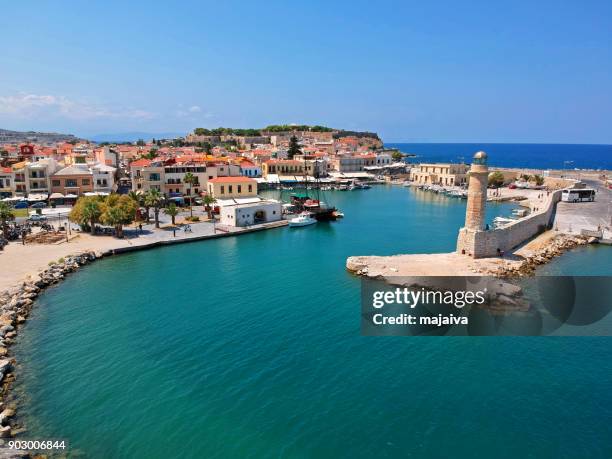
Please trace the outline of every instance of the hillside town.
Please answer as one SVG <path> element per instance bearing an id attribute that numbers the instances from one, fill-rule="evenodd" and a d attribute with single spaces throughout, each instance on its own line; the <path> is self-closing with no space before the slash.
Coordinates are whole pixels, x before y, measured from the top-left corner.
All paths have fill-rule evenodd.
<path id="1" fill-rule="evenodd" d="M 219 128 L 210 130 L 198 128 L 184 138 L 143 141 L 120 144 L 101 144 L 85 141 L 54 142 L 52 138 L 41 142 L 7 142 L 0 144 L 0 199 L 15 209 L 38 209 L 38 214 L 47 214 L 39 209 L 71 207 L 82 197 L 104 197 L 113 194 L 138 196 L 138 203 L 148 209 L 143 198 L 153 192 L 165 205 L 172 204 L 180 208 L 215 203 L 215 213 L 221 214 L 221 209 L 239 205 L 246 210 L 269 203 L 258 197 L 258 190 L 273 189 L 290 189 L 294 186 L 347 188 L 397 173 L 408 173 L 400 152 L 384 149 L 383 144 L 376 134 L 335 130 L 319 126 L 271 126 L 263 130 Z M 264 220 L 269 221 L 271 215 L 281 218 L 275 207 Z M 257 209 L 246 214 L 258 214 Z"/>
<path id="2" fill-rule="evenodd" d="M 2 223 L 4 241 L 21 239 L 25 242 L 50 242 L 62 240 L 71 227 L 69 222 L 76 223 L 81 231 L 125 237 L 124 226 L 130 226 L 131 236 L 143 235 L 143 225 L 155 225 L 150 229 L 171 228 L 176 238 L 176 227 L 192 232 L 191 223 L 205 222 L 213 225 L 198 225 L 194 234 L 184 236 L 196 237 L 260 225 L 283 223 L 300 227 L 321 220 L 334 220 L 344 216 L 341 210 L 325 203 L 319 196 L 318 191 L 366 189 L 377 183 L 394 183 L 467 200 L 468 165 L 461 163 L 410 163 L 406 161 L 407 154 L 386 148 L 376 133 L 343 131 L 320 126 L 279 125 L 262 129 L 198 128 L 183 138 L 140 140 L 132 143 L 112 144 L 75 140 L 56 142 L 52 137 L 39 142 L 7 142 L 0 144 L 0 205 L 3 209 Z M 544 171 L 492 168 L 488 179 L 491 189 L 488 200 L 529 199 L 531 209 L 517 211 L 517 217 L 538 209 L 543 189 L 556 189 L 566 183 Z M 306 193 L 292 193 L 288 203 L 261 193 L 267 190 L 293 191 L 306 189 Z M 501 216 L 495 224 L 502 226 L 513 222 Z M 31 225 L 42 227 L 43 231 L 32 231 Z"/>

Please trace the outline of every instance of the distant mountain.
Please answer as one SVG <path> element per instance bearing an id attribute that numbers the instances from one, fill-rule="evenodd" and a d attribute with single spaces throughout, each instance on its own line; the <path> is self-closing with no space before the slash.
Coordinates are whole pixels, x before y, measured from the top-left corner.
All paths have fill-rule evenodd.
<path id="1" fill-rule="evenodd" d="M 71 134 L 56 133 L 29 131 L 24 131 L 26 132 L 0 129 L 0 144 L 5 143 L 38 142 L 37 143 L 55 142 L 74 141 L 80 140 L 79 138 Z"/>
<path id="2" fill-rule="evenodd" d="M 147 141 L 154 139 L 172 139 L 185 136 L 185 133 L 173 132 L 160 132 L 156 133 L 146 132 L 126 132 L 122 133 L 98 134 L 87 137 L 88 139 L 98 143 L 103 142 L 109 142 L 113 143 L 122 142 L 134 142 L 140 139 Z"/>

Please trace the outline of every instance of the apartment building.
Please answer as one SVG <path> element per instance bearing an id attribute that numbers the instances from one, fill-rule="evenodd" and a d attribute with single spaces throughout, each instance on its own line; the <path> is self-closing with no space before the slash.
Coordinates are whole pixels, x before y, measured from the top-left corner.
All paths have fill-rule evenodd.
<path id="1" fill-rule="evenodd" d="M 254 179 L 242 176 L 236 177 L 218 177 L 208 181 L 207 188 L 208 193 L 217 199 L 243 198 L 256 197 L 257 195 L 257 181 Z"/>
<path id="2" fill-rule="evenodd" d="M 449 186 L 461 186 L 467 183 L 468 166 L 465 164 L 441 163 L 423 163 L 411 169 L 411 173 L 410 177 L 412 181 L 419 184 L 430 185 L 435 184 Z"/>
<path id="3" fill-rule="evenodd" d="M 363 154 L 361 155 L 339 155 L 332 160 L 333 169 L 341 173 L 350 172 L 356 172 L 365 171 L 364 167 L 369 167 L 377 165 L 377 154 Z"/>
<path id="4" fill-rule="evenodd" d="M 13 193 L 13 189 L 12 185 L 13 181 L 13 172 L 11 168 L 7 167 L 0 167 L 0 198 L 11 197 Z"/>

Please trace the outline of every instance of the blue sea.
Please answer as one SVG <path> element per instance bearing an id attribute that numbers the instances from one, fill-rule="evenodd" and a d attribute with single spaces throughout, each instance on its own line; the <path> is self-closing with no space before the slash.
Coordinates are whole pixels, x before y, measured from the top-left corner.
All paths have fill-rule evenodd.
<path id="1" fill-rule="evenodd" d="M 345 212 L 344 220 L 297 229 L 283 228 L 236 237 L 174 246 L 103 259 L 87 266 L 41 296 L 17 343 L 19 416 L 28 428 L 27 438 L 66 438 L 74 452 L 90 458 L 456 458 L 612 458 L 612 340 L 604 338 L 360 337 L 360 280 L 344 270 L 347 256 L 453 251 L 458 229 L 464 223 L 465 201 L 402 187 L 380 186 L 365 191 L 331 192 L 324 198 Z M 611 246 L 578 250 L 550 265 L 555 273 L 612 274 Z M 511 213 L 512 204 L 489 205 L 487 219 Z"/>
<path id="2" fill-rule="evenodd" d="M 612 145 L 580 144 L 510 144 L 488 143 L 387 143 L 386 147 L 398 148 L 403 152 L 417 155 L 417 158 L 408 158 L 409 162 L 469 162 L 475 152 L 483 150 L 489 154 L 489 163 L 495 166 L 506 167 L 550 169 L 599 169 L 612 170 Z"/>

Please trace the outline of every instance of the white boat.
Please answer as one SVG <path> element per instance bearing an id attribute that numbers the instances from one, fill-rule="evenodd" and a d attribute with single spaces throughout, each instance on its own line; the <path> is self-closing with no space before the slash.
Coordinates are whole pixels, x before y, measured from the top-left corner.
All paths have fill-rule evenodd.
<path id="1" fill-rule="evenodd" d="M 493 221 L 493 224 L 495 228 L 500 228 L 517 221 L 516 219 L 501 217 L 495 217 Z"/>
<path id="2" fill-rule="evenodd" d="M 317 223 L 317 219 L 313 218 L 311 212 L 303 212 L 296 217 L 289 219 L 288 226 L 293 227 L 299 227 L 306 226 Z"/>
<path id="3" fill-rule="evenodd" d="M 528 209 L 516 209 L 512 211 L 513 215 L 521 218 L 526 216 L 528 211 L 526 210 Z"/>

